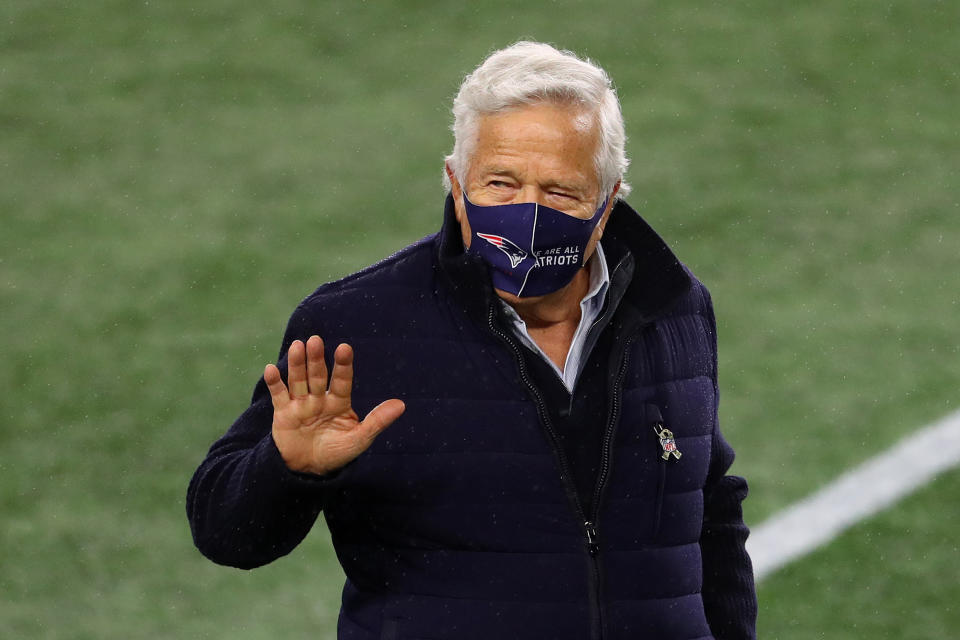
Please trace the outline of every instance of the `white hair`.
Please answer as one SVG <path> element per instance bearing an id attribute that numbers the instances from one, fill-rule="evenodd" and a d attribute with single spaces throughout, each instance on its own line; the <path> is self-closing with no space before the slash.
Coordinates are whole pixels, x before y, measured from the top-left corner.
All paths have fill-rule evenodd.
<path id="1" fill-rule="evenodd" d="M 558 50 L 548 44 L 521 41 L 487 56 L 484 62 L 465 78 L 453 103 L 454 149 L 445 159 L 458 180 L 463 186 L 474 149 L 481 117 L 504 112 L 522 106 L 540 103 L 570 104 L 583 107 L 594 115 L 600 131 L 600 142 L 596 153 L 595 164 L 603 198 L 609 194 L 617 182 L 621 181 L 618 198 L 628 195 L 631 187 L 622 180 L 629 163 L 625 150 L 626 137 L 620 105 L 610 79 L 605 71 L 588 60 L 582 60 L 571 52 Z M 444 187 L 449 190 L 451 186 L 448 175 L 444 171 Z"/>

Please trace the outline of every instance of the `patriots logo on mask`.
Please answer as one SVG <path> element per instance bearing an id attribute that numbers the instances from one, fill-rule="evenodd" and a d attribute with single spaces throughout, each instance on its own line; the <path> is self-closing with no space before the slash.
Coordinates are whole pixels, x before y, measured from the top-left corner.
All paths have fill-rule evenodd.
<path id="1" fill-rule="evenodd" d="M 489 243 L 495 246 L 508 256 L 511 264 L 511 268 L 516 268 L 520 262 L 528 256 L 526 252 L 508 239 L 498 235 L 488 234 L 478 232 L 477 235 Z"/>

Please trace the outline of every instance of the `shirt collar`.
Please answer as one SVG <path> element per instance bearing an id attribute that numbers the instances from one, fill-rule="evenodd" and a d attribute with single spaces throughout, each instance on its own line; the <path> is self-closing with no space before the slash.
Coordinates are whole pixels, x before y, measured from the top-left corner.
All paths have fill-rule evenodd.
<path id="1" fill-rule="evenodd" d="M 588 304 L 591 308 L 602 308 L 610 285 L 610 277 L 609 270 L 601 243 L 597 242 L 594 254 L 588 262 L 589 274 L 589 288 L 581 303 L 581 308 L 586 310 Z"/>

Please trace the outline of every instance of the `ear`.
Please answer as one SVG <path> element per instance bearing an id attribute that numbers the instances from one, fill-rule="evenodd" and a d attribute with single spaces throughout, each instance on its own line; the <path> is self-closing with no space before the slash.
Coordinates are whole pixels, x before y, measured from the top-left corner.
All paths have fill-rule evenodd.
<path id="1" fill-rule="evenodd" d="M 602 235 L 616 200 L 616 196 L 620 189 L 621 181 L 618 180 L 608 197 L 606 207 L 598 224 L 598 229 L 602 237 Z"/>
<path id="2" fill-rule="evenodd" d="M 458 221 L 462 223 L 465 216 L 465 213 L 463 201 L 463 193 L 462 188 L 453 171 L 449 164 L 450 163 L 445 163 L 445 170 L 451 185 L 451 194 L 454 200 L 456 215 Z"/>

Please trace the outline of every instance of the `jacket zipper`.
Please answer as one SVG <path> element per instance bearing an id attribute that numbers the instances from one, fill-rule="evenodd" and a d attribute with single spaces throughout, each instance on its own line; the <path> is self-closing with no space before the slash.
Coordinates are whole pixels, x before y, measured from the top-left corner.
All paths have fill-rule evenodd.
<path id="1" fill-rule="evenodd" d="M 601 464 L 595 487 L 591 518 L 587 519 L 573 482 L 569 467 L 539 390 L 528 376 L 521 351 L 513 340 L 495 325 L 495 307 L 490 305 L 488 315 L 488 324 L 491 331 L 510 347 L 518 364 L 521 379 L 535 398 L 538 415 L 546 430 L 561 470 L 561 479 L 567 491 L 576 515 L 582 523 L 586 549 L 591 561 L 590 609 L 592 613 L 591 636 L 597 640 L 603 640 L 603 622 L 601 600 L 601 580 L 599 559 L 599 535 L 596 525 L 599 503 L 610 467 L 610 447 L 616 422 L 619 417 L 621 384 L 626 371 L 630 344 L 634 341 L 632 335 L 625 344 L 623 357 L 614 385 L 610 412 L 602 443 Z"/>
<path id="2" fill-rule="evenodd" d="M 602 638 L 604 625 L 601 601 L 601 588 L 602 584 L 599 561 L 596 557 L 599 553 L 599 535 L 596 524 L 598 520 L 601 503 L 611 464 L 612 443 L 619 417 L 620 409 L 620 401 L 623 378 L 627 369 L 629 357 L 629 349 L 634 339 L 632 335 L 625 343 L 623 354 L 618 372 L 614 381 L 610 412 L 605 429 L 601 452 L 601 463 L 594 492 L 591 517 L 585 524 L 588 538 L 588 548 L 593 559 L 595 597 L 597 604 L 596 612 L 599 624 L 599 633 L 597 637 Z"/>

